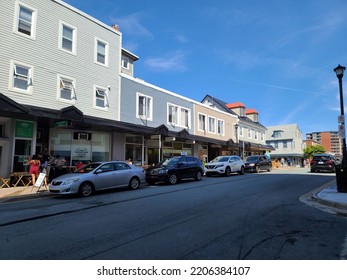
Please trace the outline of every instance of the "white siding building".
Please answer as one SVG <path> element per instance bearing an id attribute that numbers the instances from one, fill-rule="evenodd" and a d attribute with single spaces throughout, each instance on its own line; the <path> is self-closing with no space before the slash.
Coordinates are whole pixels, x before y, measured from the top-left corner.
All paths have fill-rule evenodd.
<path id="1" fill-rule="evenodd" d="M 277 160 L 281 161 L 282 157 L 284 159 L 284 163 L 287 165 L 289 164 L 293 166 L 302 166 L 303 162 L 303 144 L 302 133 L 297 124 L 289 124 L 285 125 L 269 126 L 268 125 L 266 133 L 266 143 L 274 147 L 276 151 L 272 151 L 270 155 L 272 160 Z"/>

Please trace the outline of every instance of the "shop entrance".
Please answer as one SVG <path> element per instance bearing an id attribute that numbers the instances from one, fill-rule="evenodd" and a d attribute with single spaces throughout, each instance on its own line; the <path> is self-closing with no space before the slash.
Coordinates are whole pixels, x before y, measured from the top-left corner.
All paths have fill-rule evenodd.
<path id="1" fill-rule="evenodd" d="M 26 163 L 30 156 L 32 142 L 31 140 L 17 139 L 15 141 L 15 149 L 13 165 L 13 172 L 28 172 L 28 166 Z"/>

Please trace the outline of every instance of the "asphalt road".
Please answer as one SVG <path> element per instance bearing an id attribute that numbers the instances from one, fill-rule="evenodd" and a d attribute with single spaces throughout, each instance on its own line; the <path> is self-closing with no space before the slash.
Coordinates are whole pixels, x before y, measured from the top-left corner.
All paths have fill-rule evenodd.
<path id="1" fill-rule="evenodd" d="M 299 201 L 300 196 L 334 179 L 332 174 L 311 174 L 302 168 L 282 171 L 264 172 L 259 174 L 233 175 L 229 177 L 218 177 L 204 178 L 199 182 L 194 181 L 184 182 L 174 186 L 165 185 L 147 186 L 135 191 L 121 190 L 100 193 L 90 198 L 62 197 L 49 197 L 32 200 L 0 204 L 0 259 L 38 260 L 43 259 L 122 259 L 126 260 L 147 259 L 161 260 L 170 259 L 185 259 L 200 260 L 204 259 L 261 260 L 298 260 L 309 259 L 316 260 L 345 259 L 347 253 L 345 241 L 347 230 L 347 222 L 346 217 L 327 212 Z"/>

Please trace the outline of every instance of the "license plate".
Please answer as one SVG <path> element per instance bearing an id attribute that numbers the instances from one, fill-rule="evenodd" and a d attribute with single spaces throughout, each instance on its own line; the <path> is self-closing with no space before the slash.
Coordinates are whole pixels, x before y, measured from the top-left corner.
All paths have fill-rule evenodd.
<path id="1" fill-rule="evenodd" d="M 323 164 L 323 162 L 321 161 L 319 161 L 318 164 Z"/>

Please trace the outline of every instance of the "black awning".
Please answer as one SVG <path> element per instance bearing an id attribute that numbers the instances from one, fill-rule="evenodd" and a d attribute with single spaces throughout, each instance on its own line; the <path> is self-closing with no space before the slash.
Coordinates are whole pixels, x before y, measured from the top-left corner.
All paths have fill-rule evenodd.
<path id="1" fill-rule="evenodd" d="M 0 93 L 0 114 L 4 116 L 12 117 L 16 115 L 27 115 L 31 113 L 31 110 L 26 106 L 20 104 L 16 102 L 10 98 Z"/>

